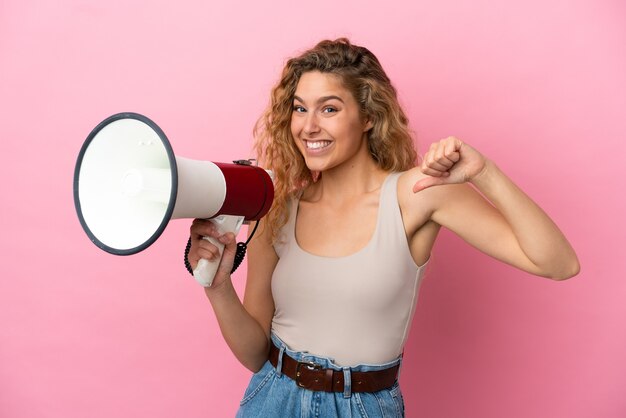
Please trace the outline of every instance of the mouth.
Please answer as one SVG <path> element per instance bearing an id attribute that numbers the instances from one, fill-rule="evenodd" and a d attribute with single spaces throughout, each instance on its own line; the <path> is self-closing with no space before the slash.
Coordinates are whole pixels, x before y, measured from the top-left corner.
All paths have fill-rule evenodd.
<path id="1" fill-rule="evenodd" d="M 305 147 L 309 150 L 316 150 L 314 151 L 322 150 L 328 147 L 332 142 L 333 141 L 325 140 L 314 140 L 316 141 L 308 140 L 303 140 Z"/>

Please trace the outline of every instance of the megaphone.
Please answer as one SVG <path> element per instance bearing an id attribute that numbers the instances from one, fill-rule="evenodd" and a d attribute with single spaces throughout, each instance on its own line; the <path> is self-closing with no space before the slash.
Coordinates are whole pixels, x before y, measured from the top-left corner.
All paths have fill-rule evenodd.
<path id="1" fill-rule="evenodd" d="M 221 163 L 188 159 L 176 156 L 166 135 L 152 120 L 141 114 L 126 112 L 110 116 L 95 127 L 82 145 L 74 172 L 74 201 L 79 220 L 84 230 L 94 244 L 106 252 L 117 255 L 130 255 L 145 250 L 158 239 L 171 219 L 188 218 L 210 218 L 222 233 L 230 231 L 236 234 L 244 221 L 258 221 L 269 211 L 274 197 L 274 190 L 270 172 L 248 163 Z M 194 271 L 194 278 L 205 287 L 211 286 L 220 260 L 212 262 L 202 259 Z M 223 250 L 223 244 L 206 236 L 216 246 Z"/>

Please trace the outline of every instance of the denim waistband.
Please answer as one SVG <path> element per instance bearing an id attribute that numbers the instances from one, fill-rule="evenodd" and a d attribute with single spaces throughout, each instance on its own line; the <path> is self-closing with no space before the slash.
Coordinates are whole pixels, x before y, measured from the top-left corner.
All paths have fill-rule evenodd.
<path id="1" fill-rule="evenodd" d="M 340 371 L 345 370 L 364 372 L 382 370 L 393 367 L 397 365 L 401 365 L 402 357 L 398 357 L 398 358 L 389 362 L 380 364 L 361 364 L 349 366 L 344 366 L 336 364 L 332 358 L 312 354 L 305 351 L 295 351 L 290 349 L 276 334 L 272 332 L 271 339 L 274 344 L 281 352 L 281 354 L 286 354 L 297 361 L 304 362 L 312 362 L 324 368 L 328 368 Z M 283 356 L 279 356 L 279 365 L 281 362 Z"/>

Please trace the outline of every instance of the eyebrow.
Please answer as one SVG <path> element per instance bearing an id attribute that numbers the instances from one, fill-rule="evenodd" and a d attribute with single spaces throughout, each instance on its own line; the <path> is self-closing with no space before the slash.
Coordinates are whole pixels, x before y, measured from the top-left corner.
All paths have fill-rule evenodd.
<path id="1" fill-rule="evenodd" d="M 344 101 L 341 97 L 334 95 L 330 95 L 328 96 L 324 96 L 320 97 L 317 101 L 317 104 L 321 103 L 334 99 L 344 103 Z M 294 100 L 297 100 L 303 103 L 306 103 L 303 99 L 296 95 L 294 95 Z"/>

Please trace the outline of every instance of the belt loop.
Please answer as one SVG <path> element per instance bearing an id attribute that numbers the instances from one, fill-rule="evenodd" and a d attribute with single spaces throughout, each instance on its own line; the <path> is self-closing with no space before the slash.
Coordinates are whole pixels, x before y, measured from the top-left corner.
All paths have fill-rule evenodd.
<path id="1" fill-rule="evenodd" d="M 282 375 L 282 369 L 283 357 L 285 350 L 285 346 L 283 345 L 281 345 L 280 350 L 278 356 L 277 364 L 276 368 L 277 372 L 277 377 L 281 377 Z"/>
<path id="2" fill-rule="evenodd" d="M 403 352 L 400 356 L 398 366 L 398 370 L 396 378 L 397 381 L 399 381 L 402 368 L 403 358 Z"/>
<path id="3" fill-rule="evenodd" d="M 351 390 L 351 371 L 349 367 L 344 367 L 343 369 L 344 383 L 344 393 L 343 391 L 344 398 L 350 398 L 352 393 Z"/>

